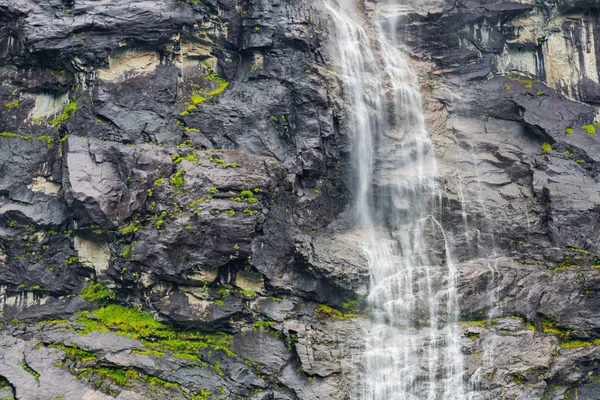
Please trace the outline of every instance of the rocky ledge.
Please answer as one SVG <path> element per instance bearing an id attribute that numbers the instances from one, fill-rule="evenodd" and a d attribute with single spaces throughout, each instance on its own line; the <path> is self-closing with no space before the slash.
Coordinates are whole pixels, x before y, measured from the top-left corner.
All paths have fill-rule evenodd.
<path id="1" fill-rule="evenodd" d="M 369 278 L 351 219 L 353 166 L 349 158 L 351 130 L 327 48 L 327 18 L 316 2 L 259 0 L 156 1 L 0 1 L 0 319 L 0 398 L 31 399 L 214 399 L 352 399 L 360 382 L 360 356 L 369 322 L 363 302 Z M 466 383 L 482 399 L 592 399 L 600 396 L 598 294 L 600 290 L 600 186 L 596 172 L 600 147 L 596 130 L 598 4 L 594 1 L 524 2 L 434 0 L 402 9 L 405 17 L 398 32 L 421 80 L 427 124 L 435 145 L 443 189 L 443 225 L 450 240 L 458 276 Z M 364 2 L 366 15 L 379 4 Z"/>

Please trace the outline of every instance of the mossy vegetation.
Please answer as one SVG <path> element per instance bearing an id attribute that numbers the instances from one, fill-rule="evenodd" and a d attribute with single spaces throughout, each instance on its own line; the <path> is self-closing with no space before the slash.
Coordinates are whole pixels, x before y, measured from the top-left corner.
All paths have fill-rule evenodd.
<path id="1" fill-rule="evenodd" d="M 78 106 L 77 102 L 73 101 L 73 102 L 68 103 L 63 110 L 63 111 L 57 118 L 50 121 L 48 121 L 48 125 L 55 127 L 56 127 L 60 126 L 63 122 L 67 121 L 77 110 Z"/>
<path id="2" fill-rule="evenodd" d="M 132 245 L 128 244 L 126 246 L 125 244 L 124 251 L 120 253 L 119 252 L 119 256 L 123 258 L 127 258 L 131 257 L 132 253 L 131 252 L 131 246 Z"/>
<path id="3" fill-rule="evenodd" d="M 81 296 L 86 300 L 91 302 L 104 301 L 111 300 L 114 296 L 111 290 L 103 285 L 95 282 L 90 282 L 90 284 L 81 292 Z"/>
<path id="4" fill-rule="evenodd" d="M 178 190 L 183 186 L 184 182 L 184 177 L 183 179 L 184 174 L 182 170 L 178 170 L 175 175 L 171 178 L 171 182 L 174 187 Z"/>
<path id="5" fill-rule="evenodd" d="M 195 155 L 180 156 L 179 154 L 175 153 L 176 154 L 171 154 L 171 158 L 173 159 L 174 164 L 178 164 L 182 162 L 183 161 L 198 162 L 199 158 Z"/>
<path id="6" fill-rule="evenodd" d="M 546 153 L 548 153 L 552 151 L 552 147 L 549 143 L 545 142 L 544 142 L 541 147 L 543 152 Z"/>
<path id="7" fill-rule="evenodd" d="M 569 127 L 570 128 L 566 128 L 565 133 L 568 135 L 572 135 L 574 132 L 573 128 Z"/>
<path id="8" fill-rule="evenodd" d="M 572 330 L 568 330 L 560 329 L 556 320 L 554 317 L 547 316 L 543 316 L 541 323 L 542 329 L 544 333 L 550 333 L 560 337 L 564 339 L 568 338 L 572 334 Z"/>
<path id="9" fill-rule="evenodd" d="M 278 323 L 274 321 L 255 321 L 254 323 L 254 327 L 257 328 L 268 328 Z"/>
<path id="10" fill-rule="evenodd" d="M 51 149 L 53 148 L 54 139 L 51 137 L 41 135 L 43 136 L 39 136 L 37 139 L 46 143 L 48 148 Z"/>
<path id="11" fill-rule="evenodd" d="M 86 333 L 94 331 L 111 332 L 128 337 L 141 340 L 149 350 L 164 352 L 168 351 L 181 354 L 187 354 L 201 359 L 201 350 L 222 351 L 228 356 L 236 356 L 230 349 L 231 343 L 231 336 L 223 333 L 208 335 L 194 331 L 178 330 L 158 321 L 148 312 L 138 310 L 115 304 L 110 304 L 90 313 L 82 313 L 76 321 L 83 325 L 82 333 Z"/>
<path id="12" fill-rule="evenodd" d="M 571 340 L 561 343 L 560 347 L 569 349 L 587 347 L 594 345 L 596 346 L 600 345 L 600 339 L 597 339 L 593 340 Z"/>
<path id="13" fill-rule="evenodd" d="M 595 126 L 592 124 L 587 124 L 582 126 L 582 129 L 591 135 L 595 135 L 596 131 Z"/>
<path id="14" fill-rule="evenodd" d="M 118 386 L 127 388 L 131 386 L 133 380 L 139 377 L 138 373 L 131 369 L 120 369 L 97 366 L 98 367 L 86 368 L 76 376 L 80 379 L 90 378 L 94 377 L 94 383 L 96 387 L 100 386 L 102 384 L 102 380 L 107 379 L 111 381 Z"/>
<path id="15" fill-rule="evenodd" d="M 521 83 L 525 84 L 525 88 L 527 89 L 531 89 L 533 87 L 533 83 L 537 83 L 541 82 L 539 78 L 533 79 L 525 78 L 515 75 L 509 75 L 508 77 L 512 80 Z"/>
<path id="16" fill-rule="evenodd" d="M 18 364 L 26 371 L 30 374 L 33 375 L 36 380 L 40 380 L 39 379 L 41 375 L 27 364 L 25 361 L 18 362 Z"/>
<path id="17" fill-rule="evenodd" d="M 9 109 L 9 110 L 13 108 L 18 106 L 20 104 L 19 100 L 15 100 L 10 102 L 5 103 L 5 107 Z"/>
<path id="18" fill-rule="evenodd" d="M 56 348 L 61 350 L 70 358 L 79 362 L 84 362 L 93 361 L 97 360 L 97 356 L 94 353 L 82 350 L 76 346 L 66 346 L 57 343 L 53 343 L 48 346 L 50 348 Z"/>
<path id="19" fill-rule="evenodd" d="M 358 314 L 350 313 L 344 313 L 341 311 L 331 307 L 324 304 L 322 304 L 317 308 L 315 309 L 315 313 L 318 313 L 322 317 L 326 317 L 341 320 L 345 320 L 351 318 L 358 317 Z"/>
<path id="20" fill-rule="evenodd" d="M 202 62 L 207 71 L 203 76 L 204 80 L 212 84 L 213 88 L 211 89 L 202 87 L 196 84 L 193 85 L 192 94 L 189 102 L 185 111 L 181 112 L 180 115 L 183 116 L 188 115 L 190 111 L 196 110 L 198 104 L 206 103 L 214 97 L 220 94 L 229 86 L 229 82 L 219 76 L 212 68 L 208 62 Z"/>
<path id="21" fill-rule="evenodd" d="M 143 350 L 133 350 L 133 352 L 137 354 L 155 356 L 161 358 L 165 356 L 165 353 L 163 352 L 158 351 L 149 349 L 145 349 Z"/>
<path id="22" fill-rule="evenodd" d="M 33 136 L 26 136 L 18 134 L 11 132 L 0 132 L 0 137 L 19 138 L 17 139 L 32 140 L 33 138 Z"/>
<path id="23" fill-rule="evenodd" d="M 142 225 L 140 224 L 130 224 L 122 228 L 118 231 L 119 234 L 124 235 L 137 232 L 138 230 L 142 228 Z"/>
<path id="24" fill-rule="evenodd" d="M 577 268 L 579 266 L 574 262 L 576 261 L 571 260 L 571 257 L 567 255 L 563 259 L 560 264 L 557 265 L 553 270 L 560 271 L 573 268 Z"/>
<path id="25" fill-rule="evenodd" d="M 78 257 L 77 256 L 73 256 L 68 259 L 64 261 L 64 264 L 68 265 L 72 265 L 78 263 L 79 261 Z"/>

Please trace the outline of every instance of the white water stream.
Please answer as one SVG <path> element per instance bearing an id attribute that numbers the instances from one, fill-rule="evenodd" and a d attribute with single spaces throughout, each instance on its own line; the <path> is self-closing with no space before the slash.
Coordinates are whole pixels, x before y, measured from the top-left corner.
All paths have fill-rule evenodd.
<path id="1" fill-rule="evenodd" d="M 456 289 L 456 273 L 447 239 L 441 224 L 441 189 L 436 181 L 437 171 L 433 147 L 425 126 L 418 83 L 404 54 L 399 49 L 395 38 L 404 7 L 398 2 L 388 1 L 382 14 L 366 15 L 359 0 L 322 0 L 331 18 L 330 30 L 333 61 L 339 73 L 347 106 L 348 126 L 353 133 L 354 160 L 357 173 L 356 200 L 356 219 L 362 234 L 362 246 L 368 258 L 371 286 L 368 301 L 372 316 L 372 323 L 366 339 L 366 347 L 363 359 L 364 373 L 357 397 L 367 400 L 450 399 L 466 399 L 459 328 L 457 322 L 459 312 Z"/>

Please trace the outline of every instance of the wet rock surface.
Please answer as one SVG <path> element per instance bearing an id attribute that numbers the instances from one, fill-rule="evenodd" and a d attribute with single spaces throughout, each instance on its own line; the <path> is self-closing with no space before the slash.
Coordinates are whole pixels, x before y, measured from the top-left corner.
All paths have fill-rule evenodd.
<path id="1" fill-rule="evenodd" d="M 0 1 L 0 313 L 0 398 L 31 399 L 230 399 L 354 399 L 360 383 L 360 357 L 368 324 L 363 302 L 370 282 L 359 234 L 350 223 L 354 172 L 349 157 L 352 133 L 327 49 L 327 18 L 314 2 L 262 0 L 235 1 L 15 1 Z M 565 1 L 554 4 L 475 1 L 457 4 L 438 0 L 412 4 L 399 35 L 421 81 L 425 115 L 438 159 L 439 180 L 444 189 L 442 222 L 458 275 L 466 382 L 483 399 L 594 399 L 600 396 L 598 296 L 600 292 L 600 185 L 597 174 L 600 151 L 596 105 L 599 94 L 597 50 L 598 4 L 591 1 Z M 438 234 L 434 258 L 442 264 L 448 259 Z"/>

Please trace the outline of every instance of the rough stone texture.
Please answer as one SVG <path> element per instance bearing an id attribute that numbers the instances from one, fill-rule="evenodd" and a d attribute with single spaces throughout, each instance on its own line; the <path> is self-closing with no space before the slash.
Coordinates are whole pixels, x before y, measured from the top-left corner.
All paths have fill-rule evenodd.
<path id="1" fill-rule="evenodd" d="M 356 399 L 367 318 L 333 317 L 318 310 L 322 302 L 346 312 L 360 312 L 369 281 L 358 233 L 350 223 L 354 172 L 349 157 L 351 131 L 326 47 L 328 18 L 314 1 L 232 0 L 178 1 L 0 0 L 0 133 L 0 212 L 0 318 L 5 322 L 0 341 L 0 398 L 32 399 L 189 398 L 205 389 L 215 398 L 288 399 Z M 599 140 L 583 128 L 595 122 L 600 89 L 598 1 L 521 2 L 436 0 L 407 2 L 398 34 L 420 78 L 428 127 L 435 144 L 443 193 L 443 224 L 457 267 L 467 382 L 480 399 L 600 399 L 599 359 L 600 227 Z M 82 333 L 79 322 L 34 324 L 39 321 L 69 319 L 102 306 L 78 296 L 91 279 L 110 287 L 114 302 L 151 311 L 156 318 L 179 329 L 232 335 L 231 356 L 222 351 L 200 353 L 204 362 L 143 352 L 143 341 L 109 332 Z M 140 378 L 130 387 L 74 377 L 78 372 L 99 366 L 117 371 L 134 369 Z M 96 361 L 76 362 L 51 344 L 76 347 L 94 353 Z M 149 375 L 175 384 L 168 387 L 148 384 Z M 364 2 L 367 16 L 384 1 Z M 39 379 L 22 367 L 24 363 L 40 374 Z"/>
<path id="2" fill-rule="evenodd" d="M 126 3 L 57 0 L 52 2 L 0 1 L 0 250 L 1 318 L 8 324 L 2 333 L 2 396 L 23 399 L 88 399 L 189 398 L 210 391 L 210 398 L 346 399 L 352 380 L 340 374 L 354 375 L 353 354 L 360 352 L 361 336 L 350 346 L 334 332 L 354 326 L 352 321 L 336 321 L 314 311 L 321 301 L 336 305 L 361 298 L 367 291 L 363 256 L 357 252 L 356 238 L 341 228 L 327 228 L 351 201 L 343 181 L 347 136 L 339 127 L 336 85 L 321 52 L 323 26 L 312 3 L 268 1 L 137 1 Z M 97 309 L 103 302 L 87 302 L 78 295 L 92 279 L 111 289 L 111 301 L 148 310 L 173 328 L 212 333 L 225 331 L 232 334 L 232 356 L 218 351 L 198 355 L 207 362 L 143 352 L 144 342 L 107 332 L 82 332 L 79 323 L 33 323 L 39 321 L 79 318 L 76 313 Z M 108 378 L 98 379 L 96 367 L 124 373 L 132 368 L 139 377 L 125 387 Z M 94 353 L 96 360 L 82 361 L 62 353 L 60 345 Z M 151 376 L 173 385 L 149 385 Z M 27 363 L 39 378 L 20 365 Z"/>

